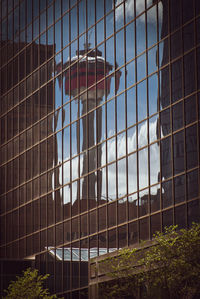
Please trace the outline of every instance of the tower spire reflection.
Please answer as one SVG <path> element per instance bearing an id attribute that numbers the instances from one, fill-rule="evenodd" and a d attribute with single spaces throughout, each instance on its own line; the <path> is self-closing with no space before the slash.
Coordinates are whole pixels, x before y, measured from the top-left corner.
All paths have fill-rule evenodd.
<path id="1" fill-rule="evenodd" d="M 102 57 L 102 52 L 97 49 L 90 49 L 90 43 L 85 43 L 83 50 L 76 51 L 76 55 L 66 62 L 63 67 L 68 69 L 64 72 L 65 83 L 64 90 L 65 94 L 73 97 L 76 101 L 80 101 L 82 107 L 81 116 L 81 120 L 82 124 L 81 129 L 78 121 L 77 126 L 77 154 L 81 150 L 83 153 L 83 159 L 79 159 L 83 165 L 79 165 L 82 170 L 81 176 L 83 176 L 82 185 L 77 191 L 77 198 L 84 200 L 88 199 L 92 203 L 95 199 L 101 200 L 102 175 L 100 170 L 94 171 L 101 164 L 101 145 L 97 146 L 100 142 L 102 137 L 102 110 L 101 103 L 104 96 L 110 94 L 111 76 L 105 78 L 114 67 Z M 116 91 L 118 89 L 121 72 L 116 72 Z M 83 203 L 83 210 L 87 209 L 87 203 Z M 56 68 L 60 68 L 60 63 Z M 60 88 L 61 86 L 61 82 L 59 82 Z M 80 140 L 82 140 L 82 144 L 80 144 Z"/>

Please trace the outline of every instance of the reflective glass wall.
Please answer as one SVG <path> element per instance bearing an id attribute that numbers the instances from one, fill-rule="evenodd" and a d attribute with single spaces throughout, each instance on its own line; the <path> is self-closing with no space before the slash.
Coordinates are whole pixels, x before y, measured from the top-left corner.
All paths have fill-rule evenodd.
<path id="1" fill-rule="evenodd" d="M 35 258 L 37 267 L 43 272 L 51 274 L 49 285 L 52 292 L 65 293 L 67 298 L 87 298 L 87 262 L 92 257 L 111 252 L 117 249 L 151 239 L 155 231 L 162 230 L 166 225 L 177 224 L 181 227 L 187 227 L 194 221 L 199 221 L 199 164 L 200 70 L 200 5 L 198 0 L 129 0 L 125 1 L 119 0 L 22 0 L 1 0 L 1 25 L 0 29 L 1 41 L 0 161 L 0 226 L 1 232 L 0 257 L 22 259 L 28 257 Z"/>

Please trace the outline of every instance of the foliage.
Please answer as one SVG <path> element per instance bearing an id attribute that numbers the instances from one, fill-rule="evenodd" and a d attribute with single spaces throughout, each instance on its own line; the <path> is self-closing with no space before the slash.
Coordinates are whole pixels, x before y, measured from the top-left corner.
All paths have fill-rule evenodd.
<path id="1" fill-rule="evenodd" d="M 23 276 L 18 276 L 16 277 L 16 281 L 12 281 L 9 285 L 7 290 L 5 290 L 6 294 L 7 294 L 5 298 L 3 299 L 37 299 L 41 298 L 50 299 L 55 299 L 58 297 L 55 295 L 50 295 L 48 289 L 44 289 L 43 286 L 44 281 L 48 278 L 49 274 L 43 275 L 45 276 L 41 275 L 38 274 L 38 270 L 29 268 L 27 270 L 23 272 Z"/>
<path id="2" fill-rule="evenodd" d="M 196 298 L 200 298 L 200 286 L 199 282 L 200 276 L 200 224 L 193 224 L 189 230 L 185 229 L 177 230 L 177 226 L 173 226 L 166 228 L 164 233 L 157 232 L 154 236 L 153 246 L 147 246 L 147 244 L 142 244 L 141 250 L 131 249 L 122 249 L 117 257 L 111 257 L 106 259 L 101 263 L 100 268 L 108 276 L 113 280 L 100 285 L 100 290 L 101 298 L 163 298 L 185 298 L 189 299 Z"/>

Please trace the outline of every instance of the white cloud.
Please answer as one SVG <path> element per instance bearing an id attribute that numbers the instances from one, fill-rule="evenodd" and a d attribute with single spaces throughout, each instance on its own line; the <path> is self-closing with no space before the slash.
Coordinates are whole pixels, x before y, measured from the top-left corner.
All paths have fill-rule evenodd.
<path id="1" fill-rule="evenodd" d="M 151 163 L 152 167 L 151 176 L 151 182 L 156 183 L 160 169 L 160 162 L 159 153 L 160 153 L 158 144 L 156 143 L 153 147 L 151 153 Z M 148 169 L 146 153 L 145 151 L 141 151 L 140 161 L 143 163 L 139 166 L 140 182 L 140 188 L 145 188 L 146 186 L 145 182 L 148 182 L 148 174 L 147 169 Z M 137 169 L 134 164 L 135 164 L 135 158 L 132 154 L 129 159 L 129 179 L 132 185 L 132 189 L 137 190 Z M 141 127 L 138 133 L 138 147 L 142 147 L 146 145 L 147 128 L 147 123 L 143 123 L 145 124 Z M 123 194 L 124 188 L 124 183 L 126 176 L 126 171 L 125 167 L 120 167 L 118 171 L 118 179 L 119 189 Z M 130 148 L 135 148 L 136 142 L 136 134 L 134 131 L 133 135 L 129 136 L 127 141 Z M 115 151 L 114 150 L 115 144 L 113 140 L 113 144 L 110 144 L 108 150 L 108 155 L 111 160 L 114 159 L 114 155 Z M 156 135 L 156 127 L 157 121 L 156 121 L 149 124 L 149 128 L 151 136 Z M 123 156 L 124 154 L 125 142 L 125 138 L 120 140 L 120 146 L 118 147 L 118 151 L 122 150 L 123 152 L 117 154 Z M 109 191 L 112 199 L 112 193 L 115 194 L 115 187 L 116 185 L 114 181 L 112 186 L 111 181 L 109 181 L 110 186 Z M 108 175 L 112 176 L 112 173 L 108 173 Z M 105 186 L 102 187 L 105 188 Z M 112 191 L 113 188 L 113 193 Z"/>
<path id="2" fill-rule="evenodd" d="M 144 0 L 127 0 L 125 3 L 126 16 L 129 17 L 134 17 L 134 2 L 136 1 L 136 15 L 138 15 L 144 11 L 145 9 L 145 4 L 144 6 L 145 1 Z M 116 20 L 119 21 L 123 16 L 123 4 L 116 9 Z M 152 23 L 155 23 L 156 19 L 156 17 L 152 10 L 150 10 L 148 16 L 148 21 Z M 162 8 L 163 10 L 162 2 L 159 2 L 158 7 L 159 13 L 159 17 L 162 18 Z M 151 0 L 147 0 L 147 8 L 151 6 L 153 3 L 153 1 Z M 121 0 L 116 0 L 116 6 L 120 4 L 121 2 Z M 143 23 L 145 20 L 145 19 L 144 15 L 140 19 Z"/>
<path id="3" fill-rule="evenodd" d="M 160 166 L 159 147 L 156 142 L 151 149 L 151 182 L 156 183 L 158 178 L 158 174 L 160 170 Z M 140 188 L 144 188 L 147 187 L 148 177 L 148 172 L 147 151 L 143 150 L 140 153 L 139 178 L 140 178 Z M 119 160 L 118 169 L 118 184 L 120 193 L 119 196 L 124 196 L 126 192 L 126 165 L 125 160 Z M 135 166 L 136 160 L 134 155 L 129 156 L 129 180 L 132 186 L 132 189 L 137 190 L 137 167 Z M 116 189 L 115 175 L 116 175 L 116 167 L 108 167 L 109 189 L 109 193 L 108 195 L 110 199 L 115 199 Z M 147 127 L 146 121 L 140 128 L 138 135 L 138 144 L 140 148 L 146 145 Z M 115 138 L 113 138 L 109 144 L 108 151 L 108 157 L 109 161 L 113 161 L 116 159 L 115 152 Z M 118 156 L 125 156 L 125 134 L 120 140 L 118 148 Z M 127 141 L 130 148 L 135 148 L 136 142 L 136 133 L 134 132 L 130 137 L 129 135 Z M 157 120 L 149 124 L 149 128 L 151 136 L 156 135 L 156 128 Z M 71 185 L 64 188 L 64 203 L 69 202 L 69 197 Z M 64 176 L 65 180 L 69 181 L 70 163 L 67 163 L 64 169 Z M 77 188 L 76 184 L 72 185 L 72 203 L 76 200 Z M 77 175 L 79 166 L 78 159 L 75 159 L 73 163 L 73 172 Z M 105 142 L 102 147 L 102 165 L 106 160 L 105 154 L 106 150 Z M 106 189 L 106 180 L 102 179 L 102 192 Z M 82 173 L 83 155 L 81 155 L 80 160 L 81 173 Z M 102 168 L 102 177 L 106 177 L 106 168 Z M 156 192 L 157 188 L 153 191 Z M 102 193 L 102 196 L 106 195 Z"/>

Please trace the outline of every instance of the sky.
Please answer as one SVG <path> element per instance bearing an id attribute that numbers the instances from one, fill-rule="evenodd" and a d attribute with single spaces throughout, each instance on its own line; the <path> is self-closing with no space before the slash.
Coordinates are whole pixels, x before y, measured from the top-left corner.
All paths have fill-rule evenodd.
<path id="1" fill-rule="evenodd" d="M 128 172 L 129 178 L 129 188 L 132 192 L 137 191 L 137 179 L 139 179 L 139 189 L 147 187 L 148 183 L 148 152 L 146 148 L 139 152 L 139 178 L 137 178 L 137 174 L 136 155 L 130 155 L 128 162 L 129 168 Z M 148 70 L 146 70 L 146 54 L 144 54 L 131 64 L 129 79 L 128 83 L 131 87 L 135 82 L 135 76 L 134 78 L 135 67 L 137 67 L 138 80 L 142 80 L 147 74 L 156 71 L 156 48 L 152 48 L 148 55 Z M 138 85 L 138 121 L 147 117 L 147 83 L 144 81 Z M 150 158 L 151 170 L 150 174 L 151 180 L 151 184 L 155 184 L 158 179 L 158 174 L 160 170 L 159 159 L 159 145 L 156 143 L 150 147 Z M 155 6 L 147 13 L 148 43 L 149 48 L 157 41 L 156 12 Z M 157 109 L 158 85 L 158 77 L 155 75 L 149 78 L 149 114 L 156 113 Z M 144 34 L 145 22 L 145 16 L 143 13 L 136 22 L 137 34 L 137 39 L 136 54 L 140 54 L 145 48 L 146 43 Z M 126 183 L 125 179 L 126 169 L 125 158 L 118 162 L 118 196 L 123 196 L 127 193 L 125 189 Z M 116 186 L 115 181 L 116 177 L 116 168 L 115 164 L 111 164 L 108 168 L 108 196 L 110 200 L 116 199 Z M 138 140 L 139 149 L 143 146 L 147 145 L 147 120 L 139 125 Z M 122 60 L 124 56 L 123 47 L 119 46 L 123 39 L 123 30 L 116 35 L 116 42 L 120 44 L 117 47 L 117 62 L 119 66 L 124 65 L 124 60 Z M 127 46 L 127 52 L 130 52 L 130 59 L 135 56 L 134 49 L 134 43 L 133 28 L 127 31 Z M 126 8 L 126 14 L 127 22 L 133 18 L 134 14 L 134 0 L 127 0 L 125 4 Z M 115 161 L 115 138 L 111 138 L 108 143 L 108 161 Z M 106 60 L 114 65 L 113 55 L 114 51 L 113 46 L 113 37 L 108 42 L 108 47 L 106 47 Z M 149 130 L 152 140 L 156 140 L 156 133 L 157 115 L 149 122 Z M 118 157 L 125 155 L 125 135 L 122 134 L 118 142 Z M 128 138 L 128 148 L 136 149 L 136 132 L 131 129 Z M 64 201 L 68 202 L 70 189 L 72 192 L 72 202 L 76 200 L 76 187 L 72 188 L 66 186 L 64 190 Z M 123 7 L 121 4 L 116 12 L 116 26 L 121 27 L 123 20 Z M 106 18 L 106 33 L 108 37 L 112 33 L 113 13 Z M 112 136 L 115 130 L 113 127 L 115 114 L 110 114 L 108 122 L 108 127 L 110 131 L 107 136 Z M 138 0 L 136 3 L 136 15 L 139 15 L 144 9 L 144 0 Z M 97 26 L 97 36 L 100 43 L 104 38 L 102 29 L 103 24 L 101 21 Z M 73 179 L 78 178 L 78 159 L 73 159 Z M 118 119 L 124 119 L 124 115 L 120 114 L 124 111 L 123 101 L 118 101 Z M 69 162 L 64 169 L 65 182 L 69 181 Z M 98 1 L 99 5 L 97 19 L 103 17 L 103 9 Z M 102 166 L 105 161 L 105 143 L 102 144 Z M 122 73 L 120 81 L 120 86 L 119 91 L 124 89 L 124 77 Z M 107 196 L 104 193 L 106 180 L 103 179 L 102 192 L 102 196 Z M 132 119 L 134 111 L 130 109 L 128 112 L 128 119 Z M 162 18 L 162 7 L 160 3 L 158 7 L 159 13 L 159 18 Z M 80 166 L 82 169 L 83 156 L 80 157 Z M 152 1 L 147 1 L 147 7 L 151 7 Z M 106 171 L 104 167 L 102 171 L 103 178 Z M 94 33 L 91 29 L 91 41 Z M 117 0 L 116 5 L 120 4 L 121 0 Z M 110 97 L 113 95 L 112 88 L 111 89 Z M 76 144 L 76 135 L 74 135 L 74 141 Z M 105 7 L 109 11 L 111 6 Z M 157 186 L 153 192 L 157 193 Z M 127 95 L 133 98 L 133 94 Z M 104 50 L 100 46 L 99 49 Z M 111 82 L 111 87 L 114 85 Z"/>
<path id="2" fill-rule="evenodd" d="M 146 19 L 147 23 L 148 36 L 147 45 L 150 47 L 157 42 L 157 27 L 156 6 L 152 7 L 147 13 L 147 19 L 143 13 L 145 0 L 127 0 L 125 3 L 125 12 L 126 22 L 131 21 L 135 14 L 139 16 L 136 21 L 136 46 L 134 43 L 135 37 L 133 31 L 134 27 L 133 23 L 129 24 L 126 31 L 126 53 L 127 61 L 133 59 L 135 55 L 139 55 L 145 50 L 146 42 L 144 32 Z M 156 71 L 156 54 L 157 48 L 152 48 L 147 55 L 144 53 L 127 66 L 127 78 L 128 87 L 135 84 L 135 68 L 137 68 L 137 81 L 142 80 L 138 87 L 138 120 L 142 120 L 147 117 L 147 83 L 143 79 L 146 75 Z M 76 38 L 78 29 L 80 33 L 84 32 L 86 25 L 86 19 L 85 0 L 81 0 L 79 7 L 79 29 L 77 26 L 77 7 L 75 6 L 71 12 L 71 19 L 73 23 L 71 27 L 71 39 Z M 55 37 L 56 51 L 61 50 L 61 39 L 65 46 L 69 41 L 69 17 L 67 13 L 63 20 L 63 36 L 61 36 L 61 23 L 59 20 L 55 26 Z M 139 187 L 144 188 L 148 185 L 147 161 L 148 155 L 147 150 L 143 149 L 139 154 Z M 158 83 L 158 77 L 155 75 L 150 77 L 148 83 L 151 87 L 149 90 L 149 110 L 150 114 L 156 113 L 157 109 Z M 160 166 L 158 165 L 159 157 L 159 149 L 156 143 L 151 150 L 151 165 L 153 166 L 151 172 L 151 180 L 156 183 Z M 124 48 L 122 47 L 124 35 L 124 31 L 122 30 L 116 34 L 116 61 L 119 67 L 124 64 Z M 14 20 L 14 32 L 12 32 L 12 16 L 9 16 L 8 37 L 18 33 L 19 15 L 21 11 L 21 22 L 25 21 L 23 10 L 23 0 L 19 9 L 15 11 Z M 129 176 L 132 190 L 136 190 L 137 182 L 137 168 L 135 165 L 135 155 L 129 157 Z M 126 192 L 124 188 L 125 184 L 125 158 L 119 162 L 118 171 L 119 194 L 123 196 Z M 106 60 L 114 66 L 114 39 L 112 36 L 106 43 Z M 139 127 L 138 142 L 140 148 L 147 143 L 147 121 L 144 121 Z M 124 22 L 124 6 L 120 5 L 116 10 L 115 18 L 116 26 L 116 30 L 120 29 Z M 115 174 L 115 166 L 108 167 L 109 197 L 113 199 L 115 198 L 114 184 L 112 188 L 111 179 Z M 111 11 L 106 18 L 106 37 L 108 37 L 113 33 L 114 15 Z M 57 80 L 55 82 L 55 108 L 59 107 L 62 103 L 62 93 Z M 94 22 L 94 0 L 88 2 L 88 26 L 90 27 Z M 97 42 L 101 43 L 104 39 L 104 25 L 103 20 L 98 23 L 96 28 L 97 38 Z M 115 138 L 109 140 L 108 157 L 109 162 L 114 160 Z M 125 147 L 125 135 L 121 135 L 118 147 L 118 157 L 123 156 Z M 136 139 L 136 134 L 134 130 L 130 131 L 128 138 L 128 146 L 135 149 Z M 124 119 L 124 102 L 119 99 L 117 103 L 118 112 L 117 119 Z M 104 12 L 103 1 L 97 1 L 97 21 L 103 16 Z M 155 117 L 149 124 L 149 131 L 151 136 L 156 136 L 156 126 L 157 118 Z M 39 19 L 35 19 L 33 26 L 33 37 L 36 37 L 39 32 Z M 122 68 L 122 75 L 120 79 L 119 93 L 125 88 L 125 72 Z M 58 145 L 58 158 L 61 162 L 62 157 L 61 146 L 61 134 L 57 137 Z M 95 32 L 94 27 L 89 30 L 88 34 L 92 48 L 94 45 L 94 34 Z M 50 25 L 53 20 L 52 8 L 50 7 L 47 13 L 47 24 Z M 33 39 L 29 35 L 30 26 L 27 27 L 27 35 L 24 31 L 20 37 L 22 41 L 26 36 L 28 41 Z M 107 123 L 111 131 L 107 134 L 112 137 L 112 125 L 115 121 L 112 115 Z M 47 35 L 49 44 L 53 43 L 53 28 L 50 28 Z M 73 177 L 75 178 L 77 172 L 78 160 L 73 159 Z M 58 0 L 56 4 L 55 18 L 59 18 L 60 14 L 60 1 Z M 160 25 L 162 22 L 162 4 L 161 1 L 158 5 L 159 18 L 158 18 Z M 46 19 L 44 14 L 40 16 L 40 27 L 45 29 Z M 134 109 L 128 109 L 128 119 L 136 118 Z M 77 48 L 77 40 L 71 45 L 72 56 L 75 55 Z M 106 5 L 105 9 L 108 13 L 112 8 L 112 1 L 105 1 Z M 34 11 L 33 13 L 36 17 L 38 13 L 38 1 L 34 1 Z M 65 181 L 69 180 L 69 170 L 66 165 L 64 172 Z M 79 40 L 79 47 L 82 48 L 85 41 L 85 33 Z M 46 37 L 42 36 L 40 40 L 36 38 L 36 43 L 46 43 Z M 102 161 L 105 161 L 105 142 L 102 147 Z M 113 88 L 114 78 L 112 78 L 110 97 L 114 95 Z M 72 188 L 73 198 L 76 199 L 76 188 Z M 60 54 L 56 56 L 56 64 L 62 59 Z M 135 99 L 131 92 L 128 96 L 134 103 Z M 147 0 L 147 7 L 152 6 L 152 0 Z M 69 191 L 66 186 L 64 193 L 66 198 Z M 115 5 L 119 5 L 122 1 L 116 0 Z M 99 48 L 104 53 L 103 43 Z M 148 69 L 146 69 L 146 59 L 148 59 Z M 74 134 L 74 144 L 76 144 L 76 134 Z M 105 190 L 104 184 L 101 190 Z M 118 120 L 119 126 L 121 125 L 120 120 Z M 6 22 L 3 26 L 6 28 Z M 66 51 L 66 57 L 69 52 Z M 136 12 L 133 11 L 135 6 Z"/>
<path id="3" fill-rule="evenodd" d="M 146 147 L 139 152 L 139 178 L 137 178 L 137 171 L 136 154 L 129 155 L 128 162 L 129 171 L 128 169 L 129 181 L 129 191 L 133 192 L 137 191 L 137 179 L 139 179 L 139 187 L 140 189 L 144 188 L 148 186 L 148 152 Z M 159 161 L 160 161 L 159 155 L 160 155 L 159 147 L 157 143 L 154 143 L 150 148 L 150 162 L 151 170 L 150 174 L 151 178 L 151 184 L 156 184 L 158 181 L 158 176 L 160 169 Z M 125 159 L 121 159 L 123 160 L 119 160 L 118 169 L 118 192 L 119 198 L 126 195 L 125 185 L 126 187 L 126 164 Z M 116 183 L 115 179 L 116 171 L 115 164 L 111 164 L 108 168 L 108 196 L 110 200 L 116 200 Z M 138 147 L 141 148 L 147 145 L 146 139 L 147 133 L 147 122 L 140 127 L 138 134 Z M 113 162 L 116 158 L 115 154 L 116 139 L 114 138 L 109 140 L 109 146 L 107 146 L 108 154 L 108 161 Z M 119 138 L 118 145 L 118 157 L 121 157 L 125 155 L 126 142 L 125 135 Z M 131 153 L 136 147 L 136 132 L 132 132 L 134 133 L 128 137 L 128 147 Z M 70 163 L 68 162 L 64 164 L 64 169 L 63 173 L 64 177 L 64 182 L 69 184 L 70 180 Z M 78 178 L 78 158 L 72 160 L 73 179 Z M 151 136 L 154 136 L 154 140 L 157 140 L 156 133 L 156 129 L 157 121 L 155 117 L 155 121 L 151 123 L 149 128 Z M 69 194 L 72 186 L 66 186 L 64 189 L 64 203 L 69 203 Z M 106 146 L 103 142 L 102 149 L 102 165 L 106 164 Z M 102 183 L 103 183 L 102 190 L 102 197 L 107 197 L 103 190 L 106 190 L 105 181 L 103 178 Z M 76 188 L 72 189 L 72 204 L 76 199 Z M 82 173 L 83 161 L 83 154 L 80 157 L 80 173 Z M 104 177 L 106 174 L 106 170 L 105 166 L 102 170 L 102 176 Z M 156 186 L 151 192 L 156 193 L 158 187 Z"/>

